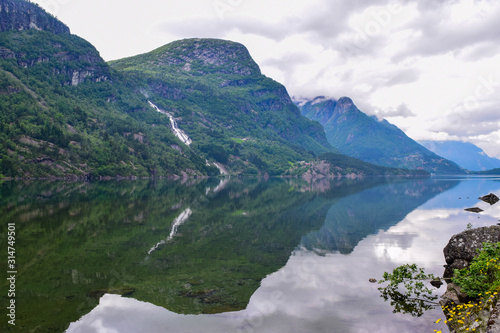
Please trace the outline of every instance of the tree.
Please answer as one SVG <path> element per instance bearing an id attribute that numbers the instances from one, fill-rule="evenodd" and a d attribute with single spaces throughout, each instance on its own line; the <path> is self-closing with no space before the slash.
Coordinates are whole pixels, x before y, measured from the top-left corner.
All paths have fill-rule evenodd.
<path id="1" fill-rule="evenodd" d="M 384 272 L 383 278 L 379 283 L 389 282 L 388 286 L 379 288 L 382 297 L 386 301 L 391 300 L 391 304 L 394 308 L 393 313 L 408 313 L 415 317 L 419 317 L 427 310 L 434 308 L 438 304 L 434 301 L 439 297 L 433 294 L 432 289 L 426 287 L 424 281 L 435 280 L 434 274 L 425 274 L 424 269 L 418 268 L 416 264 L 404 264 L 394 269 L 392 274 Z"/>

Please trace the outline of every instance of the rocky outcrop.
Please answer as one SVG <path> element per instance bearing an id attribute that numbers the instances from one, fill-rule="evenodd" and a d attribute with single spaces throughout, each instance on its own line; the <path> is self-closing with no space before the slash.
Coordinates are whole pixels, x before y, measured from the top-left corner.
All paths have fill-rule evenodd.
<path id="1" fill-rule="evenodd" d="M 177 67 L 179 71 L 190 73 L 194 75 L 217 74 L 232 74 L 248 76 L 261 75 L 259 67 L 251 57 L 246 47 L 238 43 L 215 39 L 185 39 L 168 44 L 162 49 L 158 49 L 159 53 L 157 57 L 158 65 L 165 65 Z"/>
<path id="2" fill-rule="evenodd" d="M 447 289 L 445 293 L 441 296 L 440 305 L 443 306 L 443 307 L 452 303 L 457 304 L 462 304 L 467 303 L 470 299 L 466 294 L 462 292 L 460 287 L 457 285 L 453 283 L 449 282 L 447 285 Z"/>
<path id="3" fill-rule="evenodd" d="M 448 280 L 452 277 L 455 269 L 461 269 L 467 267 L 483 246 L 484 241 L 493 243 L 500 242 L 500 226 L 494 226 L 484 227 L 468 230 L 453 236 L 443 251 L 447 265 L 445 267 L 444 278 Z M 472 314 L 471 321 L 480 321 L 485 322 L 486 328 L 481 329 L 482 332 L 491 333 L 500 333 L 500 322 L 499 318 L 500 308 L 500 303 L 497 296 L 489 299 L 480 312 L 476 314 Z M 447 291 L 441 296 L 440 305 L 444 307 L 448 305 L 457 304 L 464 304 L 472 300 L 466 294 L 462 292 L 460 287 L 449 281 Z M 450 331 L 454 333 L 455 329 Z"/>
<path id="4" fill-rule="evenodd" d="M 70 29 L 65 25 L 33 3 L 22 0 L 0 0 L 0 32 L 13 30 L 17 30 L 19 31 L 33 29 L 47 31 L 57 34 L 70 34 Z"/>
<path id="5" fill-rule="evenodd" d="M 49 56 L 34 53 L 29 55 L 21 49 L 16 52 L 4 48 L 0 48 L 0 59 L 15 59 L 18 66 L 29 70 L 38 66 L 39 68 L 50 67 L 51 76 L 57 76 L 61 81 L 61 85 L 67 85 L 76 86 L 86 81 L 97 82 L 107 81 L 111 80 L 111 76 L 110 69 L 95 49 L 88 47 L 85 53 L 76 53 L 70 44 L 63 46 L 54 42 L 51 48 L 58 48 L 58 52 L 54 52 Z M 40 49 L 40 54 L 44 51 Z M 82 41 L 79 43 L 87 43 Z M 48 46 L 45 50 L 49 50 Z"/>
<path id="6" fill-rule="evenodd" d="M 75 86 L 86 81 L 98 82 L 112 80 L 109 67 L 100 56 L 98 51 L 90 44 L 77 36 L 71 35 L 68 27 L 33 3 L 22 0 L 0 0 L 0 32 L 8 32 L 16 37 L 7 37 L 8 43 L 0 47 L 0 60 L 15 61 L 19 67 L 29 71 L 33 68 L 37 68 L 37 72 L 44 72 L 49 75 L 58 77 L 62 85 L 70 85 Z M 41 39 L 45 40 L 42 47 L 40 43 Z"/>
<path id="7" fill-rule="evenodd" d="M 492 226 L 479 228 L 468 230 L 453 236 L 443 250 L 446 262 L 444 277 L 447 278 L 452 277 L 454 269 L 461 269 L 467 267 L 472 260 L 477 254 L 479 249 L 481 249 L 484 242 L 491 242 L 493 243 L 500 242 L 500 226 Z"/>
<path id="8" fill-rule="evenodd" d="M 489 318 L 488 325 L 486 331 L 486 333 L 496 333 L 500 332 L 500 305 L 498 302 L 497 304 L 491 313 L 490 317 Z"/>
<path id="9" fill-rule="evenodd" d="M 489 194 L 479 198 L 481 200 L 490 204 L 490 205 L 494 205 L 496 203 L 500 200 L 495 194 L 491 193 Z"/>

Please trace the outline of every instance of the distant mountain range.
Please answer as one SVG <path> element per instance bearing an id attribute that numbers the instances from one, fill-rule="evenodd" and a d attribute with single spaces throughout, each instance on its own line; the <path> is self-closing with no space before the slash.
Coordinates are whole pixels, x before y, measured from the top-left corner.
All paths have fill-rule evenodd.
<path id="1" fill-rule="evenodd" d="M 212 39 L 188 39 L 174 42 L 142 55 L 106 63 L 90 43 L 70 33 L 69 28 L 35 4 L 21 0 L 0 0 L 0 177 L 23 178 L 56 177 L 200 177 L 228 174 L 260 176 L 297 175 L 324 176 L 354 174 L 414 174 L 414 171 L 376 166 L 341 154 L 328 141 L 323 127 L 318 122 L 304 118 L 289 96 L 284 86 L 262 74 L 244 46 L 234 42 Z M 402 164 L 403 167 L 420 167 L 416 164 Z M 448 171 L 444 168 L 436 168 L 436 172 Z"/>
<path id="2" fill-rule="evenodd" d="M 455 163 L 434 153 L 413 140 L 397 127 L 384 120 L 380 121 L 374 116 L 370 117 L 358 109 L 350 98 L 344 97 L 338 100 L 321 96 L 308 100 L 299 100 L 295 101 L 304 116 L 317 121 L 323 125 L 329 143 L 343 154 L 371 163 L 378 165 L 390 167 L 412 169 L 421 169 L 431 173 L 442 174 L 461 174 L 466 172 Z"/>
<path id="3" fill-rule="evenodd" d="M 417 141 L 422 145 L 433 152 L 458 164 L 462 168 L 473 171 L 484 171 L 496 168 L 500 168 L 500 159 L 489 157 L 482 149 L 469 142 L 453 141 Z"/>

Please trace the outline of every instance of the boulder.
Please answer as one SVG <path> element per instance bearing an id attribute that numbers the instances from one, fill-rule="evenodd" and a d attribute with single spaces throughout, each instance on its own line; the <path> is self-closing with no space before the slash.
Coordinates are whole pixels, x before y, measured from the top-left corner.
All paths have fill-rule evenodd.
<path id="1" fill-rule="evenodd" d="M 470 299 L 466 294 L 462 292 L 460 287 L 453 283 L 448 283 L 446 292 L 441 296 L 441 301 L 440 299 L 439 303 L 442 307 L 449 306 L 454 303 L 455 304 L 463 304 L 469 301 Z"/>
<path id="2" fill-rule="evenodd" d="M 437 278 L 435 279 L 430 281 L 430 284 L 436 288 L 438 288 L 439 289 L 443 283 L 439 278 Z"/>
<path id="3" fill-rule="evenodd" d="M 447 290 L 441 297 L 439 302 L 442 307 L 451 306 L 454 304 L 464 304 L 472 300 L 466 294 L 461 291 L 461 288 L 450 281 L 454 273 L 454 269 L 461 269 L 467 267 L 483 246 L 484 241 L 494 243 L 500 242 L 500 226 L 495 225 L 493 226 L 485 227 L 468 230 L 453 236 L 443 250 L 446 262 L 445 268 L 444 277 L 448 283 Z M 487 322 L 486 333 L 500 333 L 500 303 L 497 302 L 498 298 L 490 298 L 491 304 L 485 304 L 482 311 L 471 314 L 470 323 L 478 319 Z M 478 323 L 471 325 L 471 328 L 477 328 Z M 454 333 L 457 331 L 450 329 L 450 333 Z"/>
<path id="4" fill-rule="evenodd" d="M 484 210 L 478 207 L 471 207 L 473 208 L 469 208 L 463 209 L 466 211 L 478 213 L 483 211 Z"/>
<path id="5" fill-rule="evenodd" d="M 467 267 L 468 265 L 477 254 L 479 249 L 481 249 L 484 242 L 491 242 L 493 243 L 500 242 L 500 226 L 494 225 L 495 226 L 484 227 L 467 230 L 451 237 L 451 239 L 443 250 L 446 263 L 447 263 L 444 275 L 445 278 L 453 276 L 453 269 L 459 269 Z"/>
<path id="6" fill-rule="evenodd" d="M 495 194 L 491 193 L 482 197 L 478 198 L 479 199 L 492 205 L 496 203 L 500 200 Z"/>

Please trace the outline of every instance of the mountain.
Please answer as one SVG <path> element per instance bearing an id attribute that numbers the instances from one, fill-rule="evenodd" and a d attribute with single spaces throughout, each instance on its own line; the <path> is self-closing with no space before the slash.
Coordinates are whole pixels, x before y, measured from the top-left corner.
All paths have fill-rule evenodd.
<path id="1" fill-rule="evenodd" d="M 147 103 L 130 89 L 126 80 L 114 72 L 90 43 L 70 33 L 68 28 L 34 4 L 25 1 L 1 0 L 0 67 L 0 175 L 11 177 L 79 177 L 102 176 L 171 176 L 189 172 L 193 174 L 205 175 L 215 168 L 206 167 L 205 160 L 189 151 L 181 153 L 175 148 L 179 142 L 169 129 L 169 120 L 159 119 L 155 127 L 135 118 L 135 111 L 147 108 Z"/>
<path id="2" fill-rule="evenodd" d="M 136 92 L 143 95 L 153 104 L 176 119 L 179 125 L 192 139 L 192 147 L 202 152 L 208 160 L 222 164 L 231 171 L 255 174 L 267 172 L 272 175 L 282 174 L 288 167 L 289 162 L 314 158 L 315 155 L 333 150 L 327 141 L 321 125 L 302 116 L 291 100 L 284 86 L 263 75 L 245 47 L 239 43 L 214 39 L 187 39 L 171 43 L 145 54 L 111 62 L 111 67 L 122 74 L 133 78 L 136 85 Z"/>
<path id="3" fill-rule="evenodd" d="M 174 42 L 142 55 L 106 63 L 92 44 L 71 33 L 69 28 L 35 4 L 21 0 L 0 0 L 0 177 L 23 178 L 57 177 L 84 178 L 107 177 L 202 177 L 222 174 L 255 175 L 282 175 L 307 171 L 303 163 L 322 165 L 316 158 L 326 155 L 330 168 L 321 167 L 322 172 L 330 169 L 336 175 L 378 173 L 387 174 L 411 172 L 398 170 L 378 169 L 342 155 L 329 144 L 322 125 L 306 118 L 292 101 L 283 85 L 263 75 L 245 47 L 235 42 L 213 39 L 188 39 Z"/>
<path id="4" fill-rule="evenodd" d="M 412 169 L 419 169 L 438 174 L 460 174 L 465 173 L 458 165 L 433 153 L 410 138 L 397 127 L 384 120 L 380 121 L 375 117 L 370 117 L 358 109 L 350 98 L 344 97 L 338 100 L 322 97 L 317 97 L 311 100 L 296 101 L 303 115 L 319 122 L 323 125 L 329 142 L 343 154 L 354 157 L 373 164 L 390 167 Z"/>
<path id="5" fill-rule="evenodd" d="M 495 168 L 495 169 L 484 171 L 480 171 L 475 173 L 482 175 L 500 175 L 500 168 Z"/>
<path id="6" fill-rule="evenodd" d="M 500 168 L 500 160 L 495 158 L 490 157 L 480 148 L 469 142 L 453 141 L 419 141 L 419 143 L 428 149 L 437 154 L 455 162 L 462 168 L 473 171 L 481 171 L 490 170 L 496 168 Z"/>
<path id="7" fill-rule="evenodd" d="M 42 10 L 35 4 L 30 2 L 18 0 L 0 0 L 0 31 L 18 30 L 19 31 L 30 29 L 49 31 L 55 34 L 70 34 L 70 29 L 65 25 L 49 14 Z"/>
<path id="8" fill-rule="evenodd" d="M 1 0 L 0 27 L 0 175 L 11 177 L 126 176 L 148 177 L 153 176 L 165 177 L 193 175 L 214 175 L 227 168 L 229 172 L 253 174 L 263 173 L 278 174 L 287 169 L 289 161 L 310 160 L 316 154 L 331 150 L 320 125 L 303 117 L 291 101 L 283 86 L 260 75 L 260 70 L 242 45 L 220 41 L 201 46 L 201 53 L 177 54 L 178 58 L 186 56 L 206 59 L 193 72 L 208 70 L 231 57 L 234 62 L 209 78 L 228 85 L 215 88 L 197 77 L 189 78 L 176 74 L 177 69 L 171 68 L 171 75 L 162 80 L 160 72 L 149 76 L 125 75 L 112 69 L 100 56 L 97 50 L 86 41 L 70 33 L 70 29 L 33 3 L 16 0 Z M 187 132 L 195 140 L 192 146 L 186 144 L 171 130 L 177 127 L 197 130 Z M 254 91 L 244 88 L 245 80 L 254 87 Z M 194 42 L 184 42 L 183 47 L 195 46 Z M 161 49 L 167 51 L 172 45 Z"/>

